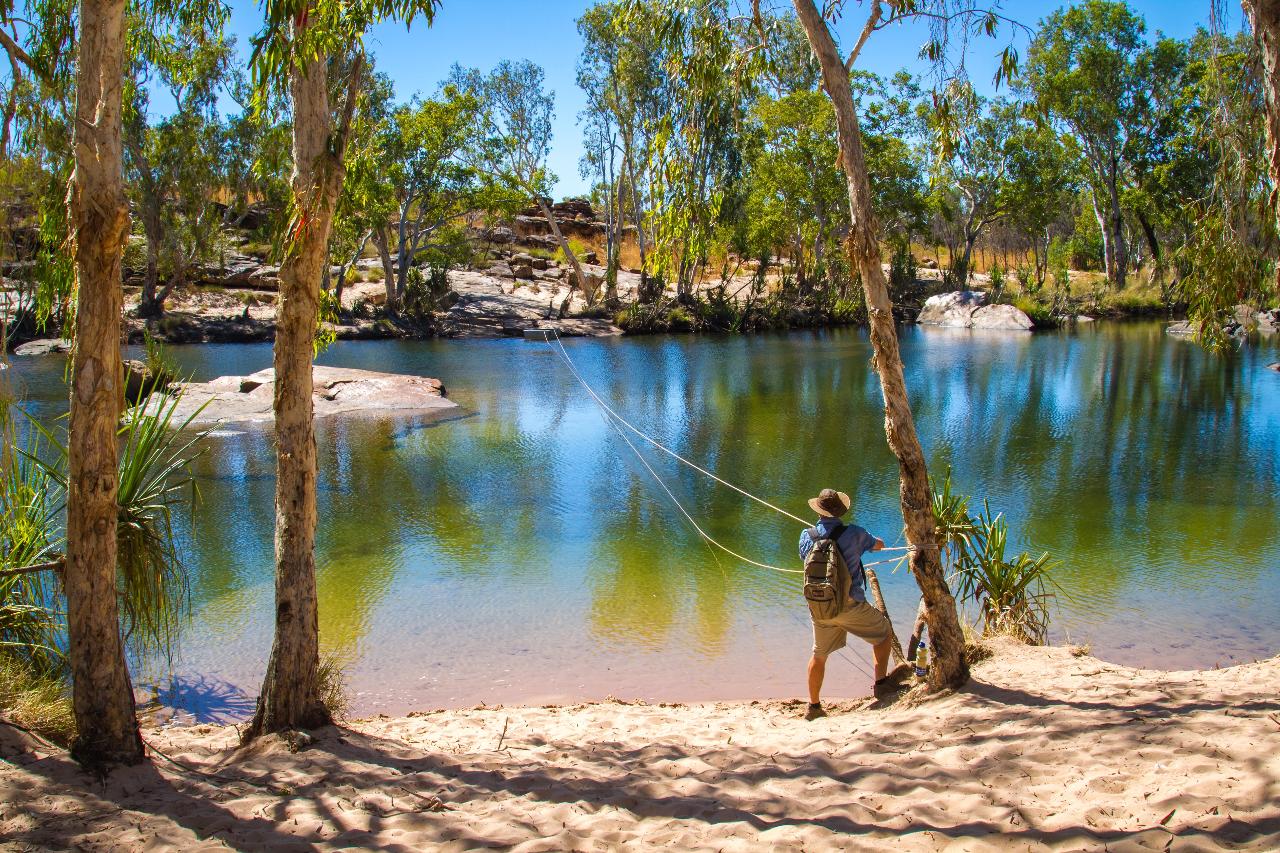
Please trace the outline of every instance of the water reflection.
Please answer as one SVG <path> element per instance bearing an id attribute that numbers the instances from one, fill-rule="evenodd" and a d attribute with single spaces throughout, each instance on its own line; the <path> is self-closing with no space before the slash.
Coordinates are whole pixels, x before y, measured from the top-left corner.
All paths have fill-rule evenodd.
<path id="1" fill-rule="evenodd" d="M 741 566 L 703 545 L 547 346 L 520 341 L 342 343 L 322 356 L 326 363 L 439 377 L 462 408 L 450 421 L 329 420 L 318 423 L 320 525 L 317 550 L 322 645 L 350 663 L 356 711 L 616 695 L 674 700 L 796 694 L 809 637 L 793 578 Z M 934 472 L 952 466 L 956 485 L 1005 512 L 1022 548 L 1051 550 L 1064 561 L 1059 577 L 1067 592 L 1053 636 L 1093 641 L 1095 652 L 1122 662 L 1200 667 L 1272 653 L 1280 644 L 1272 613 L 1280 591 L 1279 491 L 1280 382 L 1264 369 L 1274 346 L 1219 359 L 1163 334 L 1160 324 L 1102 325 L 1072 333 L 993 335 L 907 329 L 902 346 L 917 424 Z M 772 502 L 807 516 L 803 499 L 832 484 L 852 494 L 855 520 L 890 541 L 899 539 L 896 463 L 884 445 L 882 404 L 864 333 L 804 332 L 784 335 L 565 341 L 565 346 L 588 382 L 638 427 Z M 181 550 L 193 570 L 194 613 L 177 662 L 178 675 L 256 690 L 271 642 L 274 455 L 269 431 L 247 429 L 210 437 L 196 468 L 204 501 L 180 524 Z M 712 535 L 763 562 L 791 566 L 799 527 L 640 445 L 648 461 Z M 182 365 L 199 378 L 258 370 L 271 362 L 267 346 L 177 347 Z M 66 409 L 60 359 L 14 361 L 42 416 Z M 914 613 L 917 592 L 904 572 L 880 574 L 892 610 L 903 623 Z M 836 679 L 853 693 L 866 687 L 853 669 Z"/>

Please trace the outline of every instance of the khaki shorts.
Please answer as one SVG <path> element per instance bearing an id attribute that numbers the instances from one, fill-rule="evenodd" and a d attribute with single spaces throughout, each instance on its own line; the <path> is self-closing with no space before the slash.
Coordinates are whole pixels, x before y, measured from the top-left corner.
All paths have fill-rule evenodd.
<path id="1" fill-rule="evenodd" d="M 887 618 L 876 608 L 865 602 L 852 601 L 849 607 L 832 619 L 813 619 L 814 640 L 813 655 L 824 658 L 846 645 L 846 634 L 852 634 L 874 645 L 884 641 L 890 634 L 890 624 Z"/>

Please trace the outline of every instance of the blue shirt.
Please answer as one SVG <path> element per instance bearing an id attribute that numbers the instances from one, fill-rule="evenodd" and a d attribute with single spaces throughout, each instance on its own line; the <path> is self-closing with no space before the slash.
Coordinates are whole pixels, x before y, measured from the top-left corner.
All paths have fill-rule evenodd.
<path id="1" fill-rule="evenodd" d="M 836 541 L 849 569 L 851 580 L 850 597 L 852 601 L 866 602 L 866 581 L 861 558 L 863 553 L 870 551 L 875 547 L 876 539 L 863 528 L 850 523 L 841 533 Z M 813 548 L 813 542 L 807 528 L 800 536 L 799 545 L 800 555 L 802 562 Z M 837 518 L 825 517 L 818 520 L 816 527 L 828 534 L 842 522 Z"/>

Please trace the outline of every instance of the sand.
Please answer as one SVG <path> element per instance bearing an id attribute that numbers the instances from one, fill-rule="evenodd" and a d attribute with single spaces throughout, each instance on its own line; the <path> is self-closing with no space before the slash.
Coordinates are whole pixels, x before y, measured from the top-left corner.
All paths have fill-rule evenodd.
<path id="1" fill-rule="evenodd" d="M 204 726 L 145 730 L 147 741 L 170 758 L 115 772 L 102 784 L 82 774 L 64 753 L 0 725 L 0 847 L 7 849 L 144 850 L 463 849 L 494 846 L 519 850 L 689 849 L 1120 850 L 1280 850 L 1280 658 L 1216 671 L 1171 673 L 1128 669 L 1060 648 L 1030 649 L 999 642 L 964 691 L 914 707 L 878 707 L 869 700 L 837 702 L 828 718 L 805 722 L 799 701 L 656 706 L 620 703 L 429 712 L 403 718 L 363 720 L 321 731 L 296 753 L 278 737 L 238 751 L 235 728 Z"/>

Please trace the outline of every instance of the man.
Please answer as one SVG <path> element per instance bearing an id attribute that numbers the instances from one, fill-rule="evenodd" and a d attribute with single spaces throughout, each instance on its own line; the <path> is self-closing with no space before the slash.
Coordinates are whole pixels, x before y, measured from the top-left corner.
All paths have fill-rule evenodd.
<path id="1" fill-rule="evenodd" d="M 862 554 L 885 548 L 883 541 L 856 524 L 843 525 L 840 520 L 850 509 L 851 501 L 847 494 L 828 488 L 807 503 L 820 516 L 815 526 L 827 539 L 836 531 L 835 541 L 849 569 L 850 585 L 847 608 L 832 619 L 813 619 L 814 645 L 808 667 L 809 706 L 806 718 L 810 720 L 825 715 L 819 698 L 828 656 L 846 645 L 846 635 L 851 633 L 872 645 L 875 679 L 872 692 L 878 699 L 889 693 L 898 674 L 887 675 L 891 645 L 889 620 L 876 608 L 866 602 L 866 579 L 862 564 Z M 809 530 L 805 530 L 800 537 L 799 548 L 802 561 L 807 557 L 814 544 Z"/>

